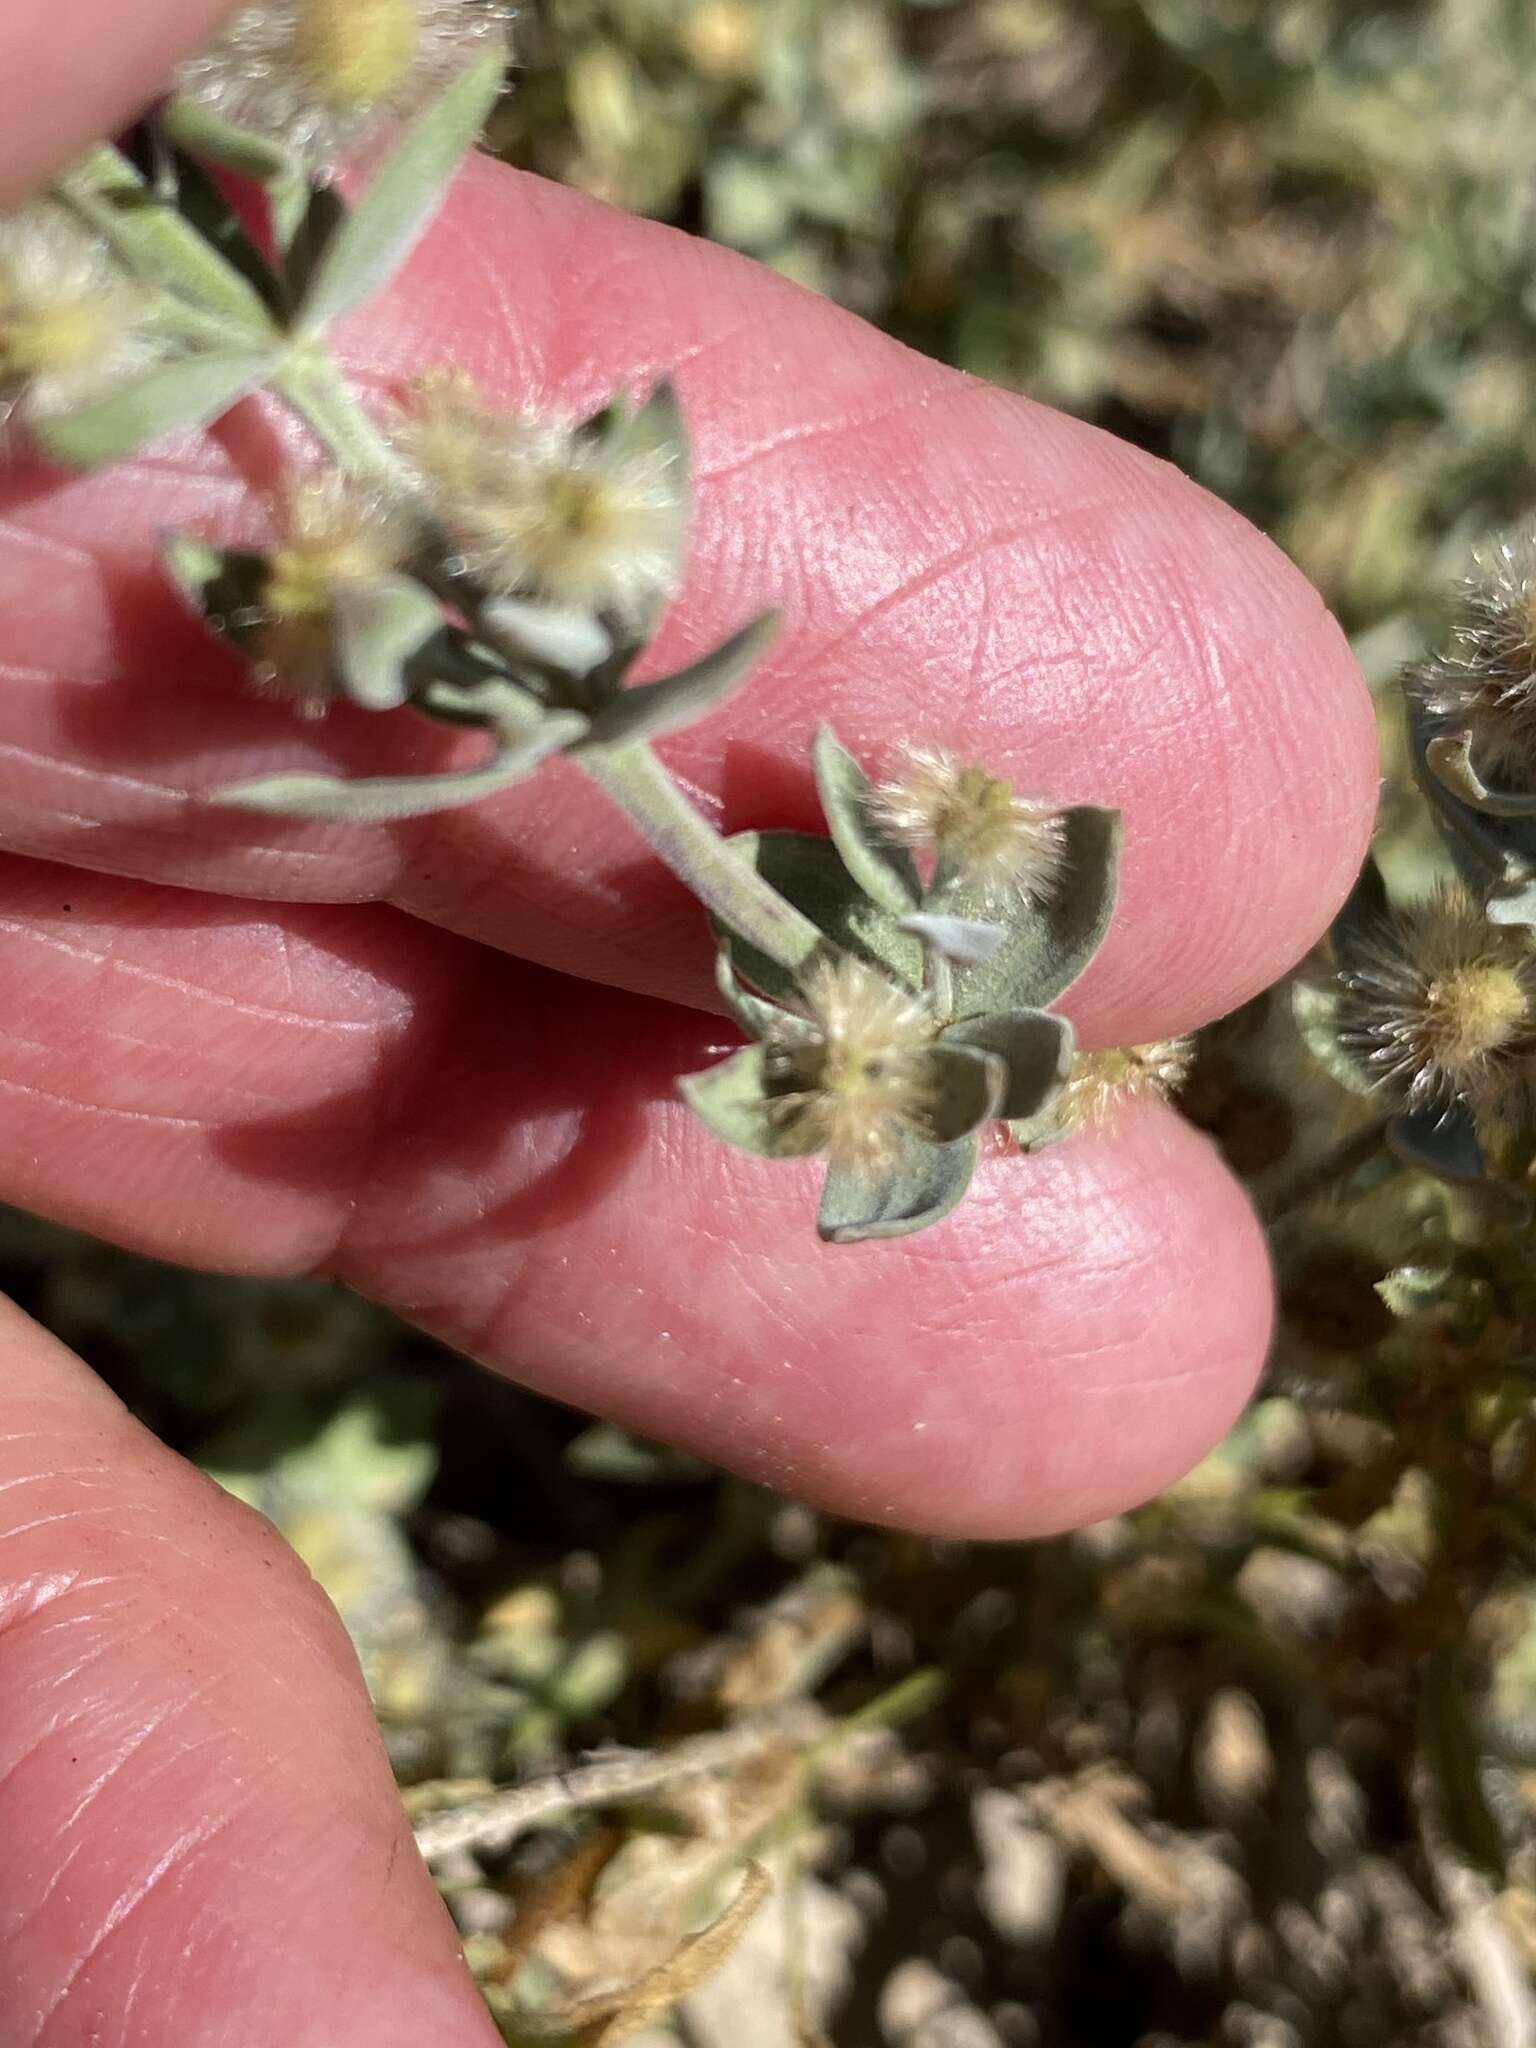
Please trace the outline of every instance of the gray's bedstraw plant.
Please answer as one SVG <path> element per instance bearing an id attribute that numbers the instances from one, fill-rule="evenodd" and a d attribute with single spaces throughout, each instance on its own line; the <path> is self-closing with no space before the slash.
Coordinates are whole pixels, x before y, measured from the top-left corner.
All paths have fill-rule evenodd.
<path id="1" fill-rule="evenodd" d="M 290 818 L 375 822 L 411 819 L 490 796 L 563 757 L 617 804 L 712 917 L 722 1001 L 747 1034 L 744 1050 L 681 1086 L 696 1113 L 731 1145 L 776 1159 L 824 1159 L 820 1231 L 832 1243 L 901 1235 L 937 1221 L 965 1194 L 986 1131 L 1029 1150 L 1103 1115 L 1122 1094 L 1175 1086 L 1183 1049 L 1167 1045 L 1078 1059 L 1069 1023 L 1049 1012 L 1096 952 L 1113 912 L 1121 825 L 1112 811 L 1029 802 L 986 770 L 938 752 L 897 746 L 875 777 L 823 726 L 813 749 L 828 835 L 770 832 L 722 838 L 668 773 L 653 743 L 715 711 L 750 681 L 780 622 L 756 617 L 700 662 L 663 678 L 632 680 L 683 577 L 690 508 L 689 433 L 672 387 L 621 393 L 589 419 L 496 406 L 458 373 L 429 374 L 370 411 L 339 370 L 325 336 L 389 280 L 419 240 L 502 90 L 507 54 L 505 10 L 484 0 L 283 0 L 239 12 L 212 49 L 183 67 L 127 147 L 96 147 L 35 203 L 0 221 L 0 414 L 7 460 L 24 448 L 74 468 L 107 465 L 165 437 L 200 430 L 258 392 L 288 406 L 310 427 L 317 454 L 279 494 L 272 544 L 259 552 L 188 534 L 166 542 L 165 568 L 211 630 L 240 651 L 255 686 L 314 716 L 336 699 L 472 731 L 484 740 L 480 761 L 454 773 L 351 781 L 291 773 L 210 793 L 210 801 Z M 1472 704 L 1490 731 L 1517 731 L 1528 712 L 1492 693 Z M 1353 1028 L 1368 1065 L 1390 1038 L 1362 996 Z M 1466 788 L 1508 760 L 1502 747 L 1462 764 Z M 1454 1078 L 1454 1048 L 1438 1046 L 1431 1071 Z M 1404 1104 L 1441 1088 L 1414 1074 Z M 1500 1071 L 1496 1046 L 1477 1073 Z"/>

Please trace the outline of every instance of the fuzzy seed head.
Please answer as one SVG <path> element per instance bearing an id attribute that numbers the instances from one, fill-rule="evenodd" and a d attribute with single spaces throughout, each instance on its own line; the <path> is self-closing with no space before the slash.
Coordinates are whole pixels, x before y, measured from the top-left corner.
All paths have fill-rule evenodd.
<path id="1" fill-rule="evenodd" d="M 261 594 L 261 624 L 257 639 L 257 677 L 264 689 L 297 698 L 307 714 L 321 712 L 334 692 L 332 633 L 335 601 L 341 589 L 395 573 L 410 555 L 415 537 L 410 521 L 391 500 L 361 488 L 339 473 L 326 471 L 291 483 L 282 512 L 280 541 L 270 553 Z"/>
<path id="2" fill-rule="evenodd" d="M 1511 787 L 1536 787 L 1536 527 L 1527 526 L 1473 551 L 1473 569 L 1460 588 L 1460 612 L 1447 650 L 1424 664 L 1411 679 L 1411 686 L 1434 714 L 1463 721 L 1476 735 L 1476 758 Z"/>
<path id="3" fill-rule="evenodd" d="M 485 404 L 468 380 L 449 375 L 424 383 L 415 406 L 398 424 L 396 437 L 434 514 L 461 545 L 466 570 L 498 595 L 532 597 L 638 625 L 676 587 L 686 519 L 686 482 L 676 457 L 663 448 L 614 445 L 532 412 L 499 412 Z"/>
<path id="4" fill-rule="evenodd" d="M 928 1061 L 934 1038 L 934 1020 L 924 1004 L 854 958 L 843 956 L 815 967 L 803 988 L 803 1005 L 774 1029 L 766 1040 L 774 1112 L 782 1138 L 793 1151 L 805 1154 L 826 1153 L 835 1168 L 875 1170 L 890 1161 L 904 1137 L 921 1132 L 932 1095 Z"/>
<path id="5" fill-rule="evenodd" d="M 338 159 L 364 142 L 373 126 L 408 117 L 494 39 L 505 41 L 510 10 L 498 0 L 278 0 L 242 10 L 208 51 L 181 67 L 178 91 L 226 120 L 286 144 L 310 172 L 332 170 Z"/>
<path id="6" fill-rule="evenodd" d="M 1341 976 L 1340 1041 L 1406 1109 L 1446 1108 L 1459 1099 L 1476 1109 L 1492 1108 L 1528 1075 L 1536 1055 L 1536 958 L 1519 929 L 1489 925 L 1475 897 L 1459 885 L 1447 884 L 1420 904 L 1400 911 L 1378 928 L 1365 952 Z"/>
<path id="7" fill-rule="evenodd" d="M 1019 894 L 1036 901 L 1047 895 L 1060 876 L 1066 859 L 1066 833 L 1063 815 L 1043 804 L 1019 797 L 1010 783 L 945 751 L 908 748 L 890 776 L 874 789 L 870 807 L 876 822 L 915 853 L 934 862 L 937 872 L 998 901 Z"/>
<path id="8" fill-rule="evenodd" d="M 1137 1046 L 1078 1053 L 1065 1087 L 1059 1113 L 1067 1130 L 1099 1129 L 1110 1123 L 1118 1110 L 1128 1103 L 1147 1099 L 1167 1101 L 1177 1093 L 1188 1076 L 1194 1053 L 1194 1040 L 1182 1037 Z"/>
<path id="9" fill-rule="evenodd" d="M 106 394 L 114 384 L 151 364 L 162 351 L 151 330 L 152 307 L 115 266 L 110 251 L 62 206 L 42 201 L 0 218 L 0 429 L 58 415 Z"/>

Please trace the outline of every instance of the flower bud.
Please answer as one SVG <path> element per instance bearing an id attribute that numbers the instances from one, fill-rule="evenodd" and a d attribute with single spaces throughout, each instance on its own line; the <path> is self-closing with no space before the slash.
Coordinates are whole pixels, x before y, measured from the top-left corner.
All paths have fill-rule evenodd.
<path id="1" fill-rule="evenodd" d="M 282 511 L 280 540 L 268 556 L 258 601 L 261 614 L 253 642 L 258 683 L 272 693 L 294 696 L 309 716 L 322 712 L 335 692 L 334 626 L 337 597 L 344 588 L 363 585 L 395 573 L 410 556 L 416 535 L 409 517 L 397 504 L 335 472 L 323 472 L 291 482 Z"/>
<path id="2" fill-rule="evenodd" d="M 146 296 L 122 275 L 106 246 L 60 205 L 41 201 L 0 218 L 0 428 L 58 416 L 106 394 L 117 383 L 152 364 L 164 350 L 153 329 L 153 309 Z"/>
<path id="3" fill-rule="evenodd" d="M 854 957 L 844 955 L 816 967 L 804 985 L 802 1006 L 771 1027 L 765 1040 L 775 1116 L 787 1152 L 826 1153 L 833 1168 L 877 1169 L 889 1162 L 903 1138 L 922 1132 L 924 1112 L 930 1106 L 928 1058 L 934 1042 L 934 1020 L 923 1002 L 896 987 Z"/>
<path id="4" fill-rule="evenodd" d="M 505 38 L 509 9 L 493 0 L 277 0 L 241 10 L 210 49 L 180 68 L 177 92 L 237 128 L 260 134 L 289 148 L 308 172 L 328 172 L 378 125 L 409 117 L 494 38 Z"/>
<path id="5" fill-rule="evenodd" d="M 935 894 L 952 885 L 998 902 L 1020 895 L 1030 900 L 1044 899 L 1060 876 L 1067 855 L 1064 817 L 1050 806 L 1019 797 L 1009 783 L 944 751 L 908 748 L 891 774 L 875 787 L 869 806 L 883 830 L 935 864 Z"/>
<path id="6" fill-rule="evenodd" d="M 501 411 L 486 404 L 466 379 L 451 375 L 423 381 L 413 406 L 398 420 L 394 437 L 434 515 L 460 545 L 466 572 L 501 597 L 534 597 L 566 609 L 641 624 L 659 599 L 671 594 L 678 582 L 687 510 L 687 477 L 679 450 L 665 440 L 614 434 L 526 411 Z"/>

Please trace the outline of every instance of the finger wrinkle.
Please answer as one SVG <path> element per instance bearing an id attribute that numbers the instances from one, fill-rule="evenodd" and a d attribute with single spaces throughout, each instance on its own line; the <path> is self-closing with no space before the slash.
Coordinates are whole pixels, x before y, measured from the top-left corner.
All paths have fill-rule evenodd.
<path id="1" fill-rule="evenodd" d="M 890 613 L 940 587 L 957 571 L 976 571 L 988 556 L 1000 555 L 1024 539 L 1054 525 L 1084 515 L 1109 501 L 1087 498 L 1073 505 L 1046 507 L 985 535 L 967 535 L 936 559 L 904 574 L 893 587 L 862 608 L 859 614 L 835 632 L 807 643 L 805 659 L 808 666 L 818 664 L 860 639 Z"/>
<path id="2" fill-rule="evenodd" d="M 101 554 L 52 531 L 43 531 L 16 518 L 0 514 L 0 545 L 7 551 L 0 556 L 4 562 L 13 550 L 17 557 L 41 554 L 49 564 L 67 565 L 84 572 L 90 585 L 100 592 Z M 22 574 L 18 562 L 15 573 L 8 568 L 0 589 L 14 598 L 29 587 L 34 587 L 35 567 Z"/>
<path id="3" fill-rule="evenodd" d="M 96 762 L 73 761 L 62 755 L 29 748 L 14 740 L 0 740 L 0 756 L 30 767 L 43 769 L 47 774 L 89 783 L 93 790 L 114 791 L 185 805 L 189 800 L 186 790 L 161 782 L 153 781 L 121 769 L 109 769 Z M 88 816 L 70 817 L 66 822 L 102 828 L 104 822 L 98 812 Z"/>
<path id="4" fill-rule="evenodd" d="M 36 1084 L 0 1077 L 0 1093 L 78 1114 L 107 1119 L 124 1124 L 192 1133 L 207 1133 L 224 1127 L 228 1119 L 221 1117 L 197 1117 L 157 1111 L 131 1110 L 73 1095 L 64 1095 Z"/>
<path id="5" fill-rule="evenodd" d="M 136 1884 L 124 1892 L 92 1935 L 64 1979 L 52 2001 L 36 2014 L 33 2048 L 47 2048 L 57 2026 L 70 2018 L 65 2008 L 75 1988 L 109 1942 L 152 1897 L 163 1884 L 196 1855 L 224 1835 L 234 1823 L 233 1818 L 193 1825 L 180 1831 L 156 1863 Z"/>
<path id="6" fill-rule="evenodd" d="M 279 1008 L 231 995 L 182 975 L 166 974 L 123 956 L 119 943 L 96 949 L 33 921 L 23 922 L 0 917 L 0 932 L 29 944 L 102 969 L 110 974 L 168 992 L 174 996 L 262 1024 L 372 1039 L 409 1019 L 409 1007 L 402 1003 L 396 1013 L 373 1018 L 317 1015 L 307 1010 Z M 290 941 L 280 927 L 267 928 L 286 958 Z M 155 1041 L 135 1041 L 162 1049 Z M 287 969 L 292 984 L 291 958 Z"/>
<path id="7" fill-rule="evenodd" d="M 51 1613 L 59 1601 L 75 1591 L 88 1592 L 111 1582 L 105 1577 L 86 1577 L 78 1568 L 38 1572 L 30 1577 L 14 1578 L 0 1584 L 0 1645 L 24 1627 Z"/>
<path id="8" fill-rule="evenodd" d="M 701 486 L 715 486 L 732 477 L 762 465 L 775 456 L 790 450 L 803 450 L 823 440 L 852 439 L 861 434 L 885 429 L 911 413 L 929 413 L 934 410 L 936 394 L 924 386 L 885 397 L 867 412 L 825 417 L 787 425 L 726 461 L 699 469 L 698 481 Z"/>

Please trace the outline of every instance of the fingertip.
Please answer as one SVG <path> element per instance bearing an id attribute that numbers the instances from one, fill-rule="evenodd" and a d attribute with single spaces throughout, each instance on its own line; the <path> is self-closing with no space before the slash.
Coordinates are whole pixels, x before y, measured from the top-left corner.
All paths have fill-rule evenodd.
<path id="1" fill-rule="evenodd" d="M 104 2039 L 128 2048 L 240 2038 L 243 2048 L 283 2048 L 310 2039 L 355 2048 L 407 2048 L 424 2040 L 488 2044 L 498 2037 L 407 1827 L 353 1652 L 334 1611 L 271 1525 L 156 1443 L 66 1350 L 7 1304 L 0 1308 L 0 1544 L 6 1560 L 0 1599 L 0 1831 L 0 1980 L 5 1984 L 3 2036 L 49 2048 Z"/>
<path id="2" fill-rule="evenodd" d="M 1150 580 L 1143 612 L 1164 639 L 1146 668 L 1129 662 L 1109 716 L 1124 745 L 1108 745 L 1098 771 L 1104 800 L 1120 805 L 1126 816 L 1126 852 L 1117 918 L 1104 948 L 1068 1005 L 1089 1044 L 1177 1036 L 1232 1010 L 1278 980 L 1325 932 L 1358 876 L 1374 826 L 1381 782 L 1375 707 L 1346 636 L 1309 581 L 1281 549 L 1236 512 L 1166 465 L 1148 463 L 1147 502 L 1133 507 L 1120 545 Z"/>
<path id="3" fill-rule="evenodd" d="M 116 0 L 7 0 L 0 22 L 0 207 L 11 206 L 88 144 L 128 124 L 164 85 L 173 63 L 199 48 L 233 7 L 234 0 L 157 0 L 154 6 L 125 6 Z"/>

